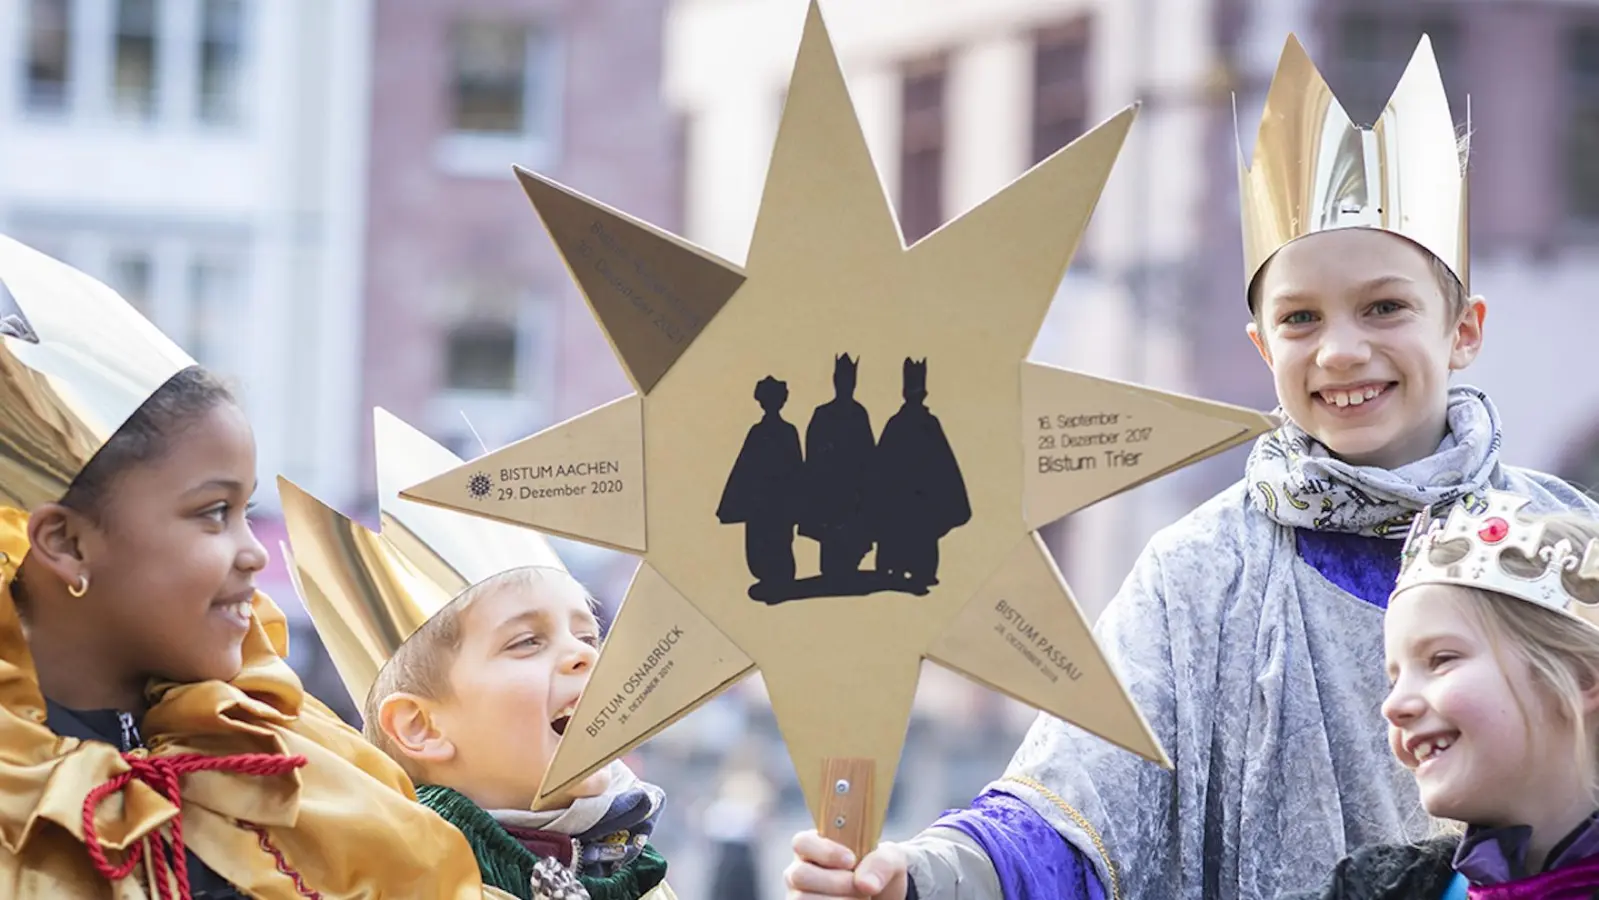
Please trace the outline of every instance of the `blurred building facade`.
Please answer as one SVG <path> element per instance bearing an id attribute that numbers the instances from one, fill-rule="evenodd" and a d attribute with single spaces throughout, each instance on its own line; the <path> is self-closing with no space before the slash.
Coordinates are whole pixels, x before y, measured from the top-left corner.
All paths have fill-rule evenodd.
<path id="1" fill-rule="evenodd" d="M 511 170 L 523 166 L 671 230 L 680 227 L 678 139 L 674 118 L 660 101 L 663 4 L 633 0 L 469 0 L 447 4 L 410 0 L 374 0 L 368 225 L 364 254 L 366 327 L 362 339 L 363 410 L 384 406 L 470 459 L 630 391 L 624 375 Z M 621 555 L 563 542 L 560 550 L 608 604 L 618 599 L 633 566 Z M 363 428 L 370 442 L 370 415 L 362 415 Z"/>
<path id="2" fill-rule="evenodd" d="M 255 426 L 261 482 L 255 528 L 274 558 L 259 583 L 285 607 L 298 634 L 291 663 L 313 674 L 326 664 L 276 551 L 283 535 L 273 477 L 280 472 L 336 503 L 353 500 L 358 429 L 352 412 L 359 401 L 360 268 L 364 236 L 367 4 L 288 0 L 6 0 L 0 3 L 0 229 L 105 281 L 125 296 L 199 361 L 230 381 Z"/>
<path id="3" fill-rule="evenodd" d="M 360 5 L 252 0 L 14 0 L 0 5 L 0 159 L 0 228 L 110 283 L 201 362 L 234 381 L 257 430 L 261 472 L 285 474 L 335 499 L 354 472 L 350 409 L 358 401 L 359 357 L 351 352 L 359 314 L 358 267 L 363 237 L 364 114 L 366 95 L 361 60 L 368 30 Z M 261 495 L 268 509 L 276 503 L 274 489 Z"/>

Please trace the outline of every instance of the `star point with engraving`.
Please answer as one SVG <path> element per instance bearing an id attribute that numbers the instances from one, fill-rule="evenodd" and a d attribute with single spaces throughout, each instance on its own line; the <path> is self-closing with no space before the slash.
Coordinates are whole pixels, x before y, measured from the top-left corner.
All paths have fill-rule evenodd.
<path id="1" fill-rule="evenodd" d="M 405 497 L 642 555 L 643 559 L 545 782 L 546 798 L 623 754 L 759 667 L 812 811 L 824 809 L 823 773 L 830 760 L 871 760 L 874 790 L 858 845 L 879 835 L 923 660 L 927 658 L 1164 765 L 1165 753 L 1106 661 L 1036 529 L 1083 507 L 1251 439 L 1276 424 L 1261 413 L 1028 362 L 1028 354 L 1135 115 L 1131 106 L 1036 166 L 985 202 L 907 249 L 877 175 L 816 1 L 806 19 L 746 266 L 725 262 L 686 241 L 525 170 L 518 176 L 637 391 L 402 492 Z"/>

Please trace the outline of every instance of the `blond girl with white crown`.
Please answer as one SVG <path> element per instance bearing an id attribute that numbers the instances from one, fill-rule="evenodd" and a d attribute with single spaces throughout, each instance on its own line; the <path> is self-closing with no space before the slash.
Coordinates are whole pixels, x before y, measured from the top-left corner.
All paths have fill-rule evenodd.
<path id="1" fill-rule="evenodd" d="M 1404 552 L 1404 567 L 1389 604 L 1385 626 L 1386 659 L 1392 688 L 1382 707 L 1393 755 L 1413 773 L 1423 805 L 1432 816 L 1466 824 L 1466 832 L 1420 844 L 1374 846 L 1341 861 L 1329 888 L 1298 896 L 1379 900 L 1468 896 L 1474 900 L 1586 900 L 1599 895 L 1599 742 L 1599 520 L 1580 514 L 1522 517 L 1528 498 L 1492 491 L 1454 507 L 1445 521 L 1419 516 Z"/>

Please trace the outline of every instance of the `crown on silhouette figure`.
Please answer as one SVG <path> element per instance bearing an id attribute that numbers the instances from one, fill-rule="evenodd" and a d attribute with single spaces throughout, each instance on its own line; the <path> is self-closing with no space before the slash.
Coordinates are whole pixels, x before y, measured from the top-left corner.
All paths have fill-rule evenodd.
<path id="1" fill-rule="evenodd" d="M 835 374 L 841 374 L 845 373 L 854 374 L 857 369 L 859 358 L 851 359 L 847 353 L 835 356 Z"/>
<path id="2" fill-rule="evenodd" d="M 926 391 L 926 358 L 918 361 L 907 357 L 904 362 L 903 372 L 904 390 L 909 391 Z"/>
<path id="3" fill-rule="evenodd" d="M 0 338 L 0 421 L 0 505 L 28 511 L 42 504 L 60 500 L 83 468 L 147 399 L 174 376 L 196 361 L 104 283 L 0 233 L 0 278 L 26 320 L 27 337 L 8 334 Z"/>
<path id="4" fill-rule="evenodd" d="M 1239 138 L 1239 177 L 1247 287 L 1251 287 L 1266 262 L 1286 244 L 1312 233 L 1351 227 L 1378 228 L 1406 238 L 1435 255 L 1469 290 L 1468 192 L 1460 144 L 1430 40 L 1424 34 L 1377 122 L 1368 129 L 1353 124 L 1296 37 L 1289 35 L 1267 96 L 1251 161 L 1246 167 Z"/>
<path id="5" fill-rule="evenodd" d="M 1473 587 L 1500 593 L 1565 613 L 1599 627 L 1599 607 L 1583 602 L 1568 592 L 1563 579 L 1568 572 L 1577 577 L 1599 581 L 1599 538 L 1578 549 L 1568 538 L 1545 544 L 1546 524 L 1542 521 L 1522 519 L 1519 514 L 1530 498 L 1514 494 L 1489 490 L 1474 505 L 1464 501 L 1451 509 L 1446 519 L 1435 518 L 1425 511 L 1417 515 L 1402 552 L 1402 568 L 1394 593 L 1423 584 L 1446 584 Z M 1538 567 L 1536 576 L 1516 574 L 1504 567 L 1504 554 L 1511 551 Z M 1432 550 L 1443 545 L 1457 545 L 1465 554 L 1446 565 L 1432 561 Z"/>

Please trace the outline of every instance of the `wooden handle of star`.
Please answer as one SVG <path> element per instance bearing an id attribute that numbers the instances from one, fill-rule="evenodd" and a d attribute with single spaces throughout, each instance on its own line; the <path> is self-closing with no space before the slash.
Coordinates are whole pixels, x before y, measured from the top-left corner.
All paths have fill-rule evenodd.
<path id="1" fill-rule="evenodd" d="M 823 803 L 817 829 L 819 834 L 849 848 L 857 860 L 861 859 L 872 849 L 868 844 L 868 819 L 873 806 L 873 780 L 876 766 L 874 760 L 857 758 L 827 758 L 822 761 Z"/>

